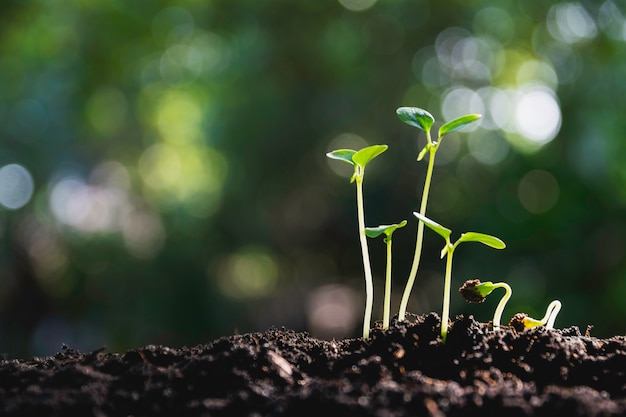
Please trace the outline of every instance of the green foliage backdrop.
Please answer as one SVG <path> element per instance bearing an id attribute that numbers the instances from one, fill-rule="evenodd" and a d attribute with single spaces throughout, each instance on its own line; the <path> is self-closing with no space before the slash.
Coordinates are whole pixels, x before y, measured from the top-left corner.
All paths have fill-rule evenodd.
<path id="1" fill-rule="evenodd" d="M 539 317 L 554 297 L 564 302 L 556 327 L 595 325 L 592 334 L 604 336 L 626 333 L 626 185 L 625 140 L 626 7 L 619 1 L 579 2 L 375 0 L 265 1 L 233 0 L 196 1 L 7 0 L 0 2 L 0 350 L 12 357 L 54 353 L 63 342 L 85 351 L 105 345 L 114 351 L 152 343 L 175 345 L 201 343 L 223 335 L 278 326 L 310 331 L 323 338 L 357 335 L 364 291 L 358 244 L 353 189 L 343 168 L 324 157 L 330 149 L 387 142 L 390 150 L 372 164 L 365 185 L 367 223 L 371 226 L 409 220 L 409 225 L 394 235 L 394 296 L 391 308 L 396 311 L 411 261 L 415 222 L 409 214 L 418 208 L 426 163 L 414 161 L 424 142 L 423 133 L 398 121 L 394 110 L 402 105 L 426 108 L 442 123 L 469 112 L 485 115 L 478 128 L 455 132 L 442 143 L 427 216 L 457 231 L 475 230 L 499 236 L 508 248 L 496 253 L 478 245 L 458 252 L 452 286 L 471 278 L 510 282 L 514 294 L 502 320 L 521 310 Z M 440 239 L 427 231 L 424 254 L 409 312 L 440 311 L 444 263 L 439 259 Z M 384 246 L 371 243 L 376 286 L 375 318 L 381 318 Z M 496 299 L 475 307 L 454 296 L 451 315 L 464 312 L 489 321 Z"/>

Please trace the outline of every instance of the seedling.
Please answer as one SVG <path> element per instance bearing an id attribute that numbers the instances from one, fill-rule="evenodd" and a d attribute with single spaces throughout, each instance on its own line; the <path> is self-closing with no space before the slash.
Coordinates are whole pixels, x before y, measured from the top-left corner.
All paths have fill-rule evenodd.
<path id="1" fill-rule="evenodd" d="M 496 288 L 503 288 L 505 293 L 496 308 L 492 322 L 494 327 L 500 327 L 501 319 L 505 306 L 512 294 L 511 286 L 503 282 L 495 283 L 489 281 L 480 283 L 482 282 L 477 279 L 467 281 L 459 289 L 459 291 L 465 300 L 470 303 L 481 303 L 485 301 L 486 297 L 492 293 Z"/>
<path id="2" fill-rule="evenodd" d="M 449 314 L 450 292 L 453 254 L 458 245 L 463 242 L 478 242 L 497 249 L 502 249 L 506 247 L 505 243 L 498 238 L 490 235 L 474 232 L 469 232 L 463 233 L 455 243 L 451 243 L 450 238 L 451 230 L 443 226 L 416 212 L 412 213 L 422 222 L 432 230 L 444 238 L 445 244 L 441 252 L 441 258 L 447 255 L 444 287 L 443 308 L 441 322 L 441 335 L 443 343 L 446 342 L 447 335 Z"/>
<path id="3" fill-rule="evenodd" d="M 417 156 L 419 162 L 428 154 L 429 158 L 420 208 L 420 212 L 413 213 L 418 219 L 417 236 L 414 257 L 402 298 L 398 317 L 399 321 L 404 320 L 409 299 L 419 266 L 423 244 L 424 224 L 444 238 L 445 244 L 441 252 L 441 258 L 447 255 L 446 264 L 441 331 L 442 342 L 446 343 L 449 321 L 450 293 L 453 253 L 461 242 L 478 242 L 496 249 L 502 249 L 506 247 L 505 243 L 498 238 L 490 235 L 474 232 L 463 233 L 453 244 L 450 240 L 451 230 L 429 219 L 425 215 L 436 153 L 444 136 L 480 119 L 481 115 L 475 114 L 465 115 L 444 124 L 439 128 L 436 142 L 432 140 L 430 131 L 435 121 L 430 113 L 420 108 L 402 107 L 396 111 L 399 118 L 404 122 L 426 132 L 427 143 Z M 363 326 L 363 338 L 369 338 L 373 299 L 373 282 L 367 240 L 368 236 L 374 238 L 384 234 L 387 247 L 387 257 L 383 327 L 388 329 L 390 322 L 391 272 L 391 255 L 392 235 L 395 230 L 406 225 L 406 221 L 397 224 L 366 228 L 363 199 L 363 182 L 366 165 L 373 159 L 387 150 L 387 145 L 373 145 L 360 150 L 342 149 L 327 153 L 327 157 L 348 163 L 355 168 L 349 182 L 356 182 L 357 190 L 357 206 L 358 226 L 366 284 L 366 302 Z M 486 297 L 497 288 L 503 288 L 505 292 L 496 309 L 493 320 L 494 327 L 500 327 L 502 313 L 512 293 L 511 288 L 505 283 L 481 282 L 477 280 L 470 280 L 459 290 L 469 302 L 483 302 Z M 556 299 L 549 306 L 543 319 L 537 320 L 520 313 L 516 314 L 509 324 L 519 331 L 543 325 L 552 329 L 557 315 L 561 308 L 561 303 Z"/>
<path id="4" fill-rule="evenodd" d="M 373 301 L 373 283 L 365 230 L 365 219 L 363 199 L 363 182 L 366 165 L 376 157 L 384 152 L 388 149 L 388 145 L 373 145 L 357 151 L 349 149 L 343 149 L 337 150 L 327 153 L 328 158 L 339 160 L 351 164 L 354 168 L 354 172 L 349 182 L 356 182 L 357 194 L 357 209 L 359 236 L 361 246 L 366 286 L 366 299 L 365 314 L 363 326 L 363 337 L 368 339 L 369 335 Z"/>
<path id="5" fill-rule="evenodd" d="M 481 115 L 477 114 L 471 114 L 465 115 L 446 123 L 439 128 L 437 141 L 432 141 L 430 131 L 435 121 L 434 117 L 427 111 L 419 108 L 409 107 L 399 107 L 396 112 L 401 121 L 418 128 L 422 130 L 426 133 L 427 142 L 425 146 L 418 154 L 417 160 L 420 161 L 428 154 L 429 158 L 419 214 L 425 217 L 430 187 L 434 165 L 435 156 L 438 149 L 444 136 L 480 119 Z M 404 320 L 409 299 L 415 280 L 420 261 L 423 242 L 423 233 L 424 227 L 422 222 L 418 222 L 415 252 L 410 272 L 400 305 L 399 314 L 399 321 Z"/>
<path id="6" fill-rule="evenodd" d="M 391 284 L 392 236 L 393 232 L 399 228 L 404 227 L 408 222 L 404 220 L 398 224 L 386 225 L 381 225 L 377 227 L 367 228 L 365 230 L 366 235 L 371 238 L 376 238 L 384 233 L 385 236 L 384 241 L 386 244 L 386 259 L 386 268 L 385 289 L 384 298 L 383 321 L 383 329 L 387 329 L 390 324 L 390 311 L 391 289 Z"/>
<path id="7" fill-rule="evenodd" d="M 514 315 L 509 324 L 512 327 L 519 332 L 532 328 L 545 325 L 546 329 L 552 329 L 557 316 L 562 306 L 560 300 L 554 300 L 548 305 L 545 316 L 540 320 L 529 317 L 526 313 L 518 313 Z"/>

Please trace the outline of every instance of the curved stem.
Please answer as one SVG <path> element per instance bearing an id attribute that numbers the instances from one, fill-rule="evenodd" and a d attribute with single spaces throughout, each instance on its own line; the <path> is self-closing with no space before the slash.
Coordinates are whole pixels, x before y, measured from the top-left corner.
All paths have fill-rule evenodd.
<path id="1" fill-rule="evenodd" d="M 358 219 L 359 235 L 361 246 L 365 277 L 366 291 L 366 301 L 363 328 L 363 337 L 368 339 L 371 320 L 373 300 L 373 282 L 366 236 L 365 231 L 365 221 L 363 199 L 363 190 L 362 186 L 363 180 L 363 175 L 361 171 L 356 177 L 357 193 L 357 207 Z"/>
<path id="2" fill-rule="evenodd" d="M 552 329 L 557 316 L 561 308 L 561 303 L 557 300 L 553 300 L 549 305 L 546 312 L 546 315 L 542 321 L 546 322 L 545 329 Z"/>
<path id="3" fill-rule="evenodd" d="M 559 300 L 554 300 L 547 306 L 546 313 L 542 319 L 538 320 L 528 317 L 524 318 L 524 324 L 525 328 L 532 328 L 544 325 L 548 329 L 552 329 L 557 316 L 561 308 L 561 304 Z"/>
<path id="4" fill-rule="evenodd" d="M 500 327 L 501 320 L 502 314 L 504 310 L 506 304 L 511 297 L 512 293 L 511 287 L 505 283 L 495 283 L 494 288 L 505 288 L 505 294 L 500 301 L 495 311 L 493 321 L 493 327 Z"/>
<path id="5" fill-rule="evenodd" d="M 453 248 L 447 248 L 446 273 L 445 272 L 444 290 L 443 305 L 441 321 L 441 335 L 443 343 L 445 344 L 447 336 L 449 315 L 450 301 L 451 273 L 452 267 Z"/>
<path id="6" fill-rule="evenodd" d="M 390 326 L 390 310 L 391 288 L 391 276 L 392 254 L 392 245 L 391 236 L 388 236 L 385 240 L 387 248 L 387 256 L 386 275 L 385 286 L 384 301 L 383 324 L 383 328 L 386 329 Z"/>
<path id="7" fill-rule="evenodd" d="M 415 280 L 419 266 L 423 243 L 424 222 L 418 222 L 415 252 L 412 265 L 401 302 L 399 313 L 399 320 L 401 321 L 405 319 L 406 311 L 409 299 Z M 434 164 L 434 162 L 437 146 L 430 148 L 429 155 L 429 159 L 420 208 L 420 214 L 425 217 Z M 428 142 L 431 143 L 429 131 L 427 133 Z"/>

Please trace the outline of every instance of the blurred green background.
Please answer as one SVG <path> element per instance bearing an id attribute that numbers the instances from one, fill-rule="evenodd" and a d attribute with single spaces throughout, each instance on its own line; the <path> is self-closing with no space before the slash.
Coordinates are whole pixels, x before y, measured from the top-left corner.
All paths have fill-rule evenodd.
<path id="1" fill-rule="evenodd" d="M 458 233 L 471 230 L 497 235 L 509 245 L 503 252 L 472 244 L 461 247 L 455 257 L 453 288 L 470 278 L 510 282 L 514 293 L 502 320 L 521 310 L 539 318 L 552 298 L 564 302 L 557 327 L 594 325 L 592 335 L 605 337 L 626 333 L 626 140 L 626 5 L 616 1 L 581 2 L 374 0 L 191 0 L 183 1 L 62 0 L 0 1 L 0 350 L 12 358 L 55 353 L 63 343 L 84 351 L 102 347 L 117 351 L 149 344 L 192 345 L 230 334 L 283 326 L 328 338 L 359 335 L 364 294 L 353 187 L 341 162 L 326 160 L 327 150 L 386 142 L 391 148 L 368 168 L 365 185 L 367 223 L 372 226 L 408 219 L 410 225 L 394 234 L 394 314 L 397 310 L 412 256 L 416 223 L 410 212 L 418 209 L 426 163 L 414 161 L 425 140 L 423 133 L 397 120 L 395 109 L 401 106 L 425 107 L 440 123 L 472 111 L 485 115 L 479 125 L 448 136 L 438 152 L 428 215 Z M 426 229 L 425 253 L 408 311 L 419 313 L 441 310 L 444 264 L 438 257 L 442 239 Z M 381 319 L 384 249 L 382 240 L 369 241 L 376 281 L 374 319 Z M 467 304 L 454 292 L 451 316 L 466 312 L 490 321 L 498 296 L 479 306 Z"/>

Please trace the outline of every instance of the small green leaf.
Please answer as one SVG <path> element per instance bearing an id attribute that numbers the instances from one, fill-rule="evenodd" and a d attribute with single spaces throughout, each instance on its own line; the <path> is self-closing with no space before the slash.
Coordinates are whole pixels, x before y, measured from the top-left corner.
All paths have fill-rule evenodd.
<path id="1" fill-rule="evenodd" d="M 413 215 L 425 223 L 425 225 L 448 241 L 451 233 L 451 230 L 433 221 L 417 212 L 414 212 Z"/>
<path id="2" fill-rule="evenodd" d="M 388 145 L 373 145 L 362 149 L 358 151 L 352 155 L 352 161 L 357 164 L 363 168 L 373 159 L 384 152 L 388 149 Z"/>
<path id="3" fill-rule="evenodd" d="M 418 128 L 426 132 L 430 131 L 431 128 L 435 120 L 433 116 L 428 112 L 420 108 L 410 107 L 401 107 L 396 110 L 396 112 L 400 120 L 410 125 Z"/>
<path id="4" fill-rule="evenodd" d="M 468 242 L 472 241 L 475 242 L 479 242 L 496 249 L 504 249 L 506 246 L 504 242 L 498 238 L 490 235 L 474 232 L 468 232 L 462 234 L 457 243 L 464 242 Z"/>
<path id="5" fill-rule="evenodd" d="M 408 221 L 404 220 L 397 224 L 386 225 L 382 225 L 375 227 L 369 227 L 365 228 L 365 234 L 371 238 L 375 238 L 379 236 L 384 233 L 388 237 L 390 237 L 394 231 L 405 226 Z"/>
<path id="6" fill-rule="evenodd" d="M 353 157 L 356 153 L 357 151 L 349 149 L 339 149 L 341 150 L 336 150 L 328 153 L 325 155 L 331 159 L 340 160 L 348 163 L 352 165 L 356 165 L 354 161 L 353 162 Z"/>
<path id="7" fill-rule="evenodd" d="M 482 117 L 480 114 L 469 114 L 460 117 L 451 121 L 446 123 L 440 127 L 438 134 L 440 138 L 449 133 L 453 132 L 462 128 L 469 124 L 474 122 L 478 120 Z"/>

